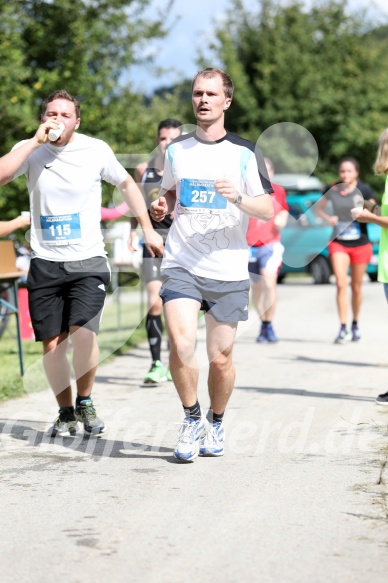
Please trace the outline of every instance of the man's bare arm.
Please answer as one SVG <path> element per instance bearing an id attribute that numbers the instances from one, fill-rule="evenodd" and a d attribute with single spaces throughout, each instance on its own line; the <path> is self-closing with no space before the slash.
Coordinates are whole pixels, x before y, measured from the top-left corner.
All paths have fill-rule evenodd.
<path id="1" fill-rule="evenodd" d="M 34 137 L 28 140 L 22 145 L 0 158 L 0 185 L 4 185 L 11 181 L 19 169 L 31 153 L 48 141 L 48 133 L 51 128 L 57 128 L 58 124 L 54 119 L 50 119 L 40 125 Z"/>
<path id="2" fill-rule="evenodd" d="M 141 226 L 144 234 L 145 244 L 150 252 L 151 256 L 162 256 L 164 247 L 162 238 L 152 227 L 145 202 L 142 193 L 133 179 L 129 174 L 125 181 L 121 183 L 118 187 L 133 216 L 137 219 Z"/>
<path id="3" fill-rule="evenodd" d="M 217 192 L 231 203 L 235 203 L 240 196 L 242 200 L 238 202 L 238 209 L 252 217 L 266 221 L 272 218 L 274 213 L 272 200 L 270 194 L 262 194 L 252 197 L 245 194 L 240 194 L 236 189 L 232 181 L 226 178 L 223 178 L 215 180 L 214 185 Z"/>

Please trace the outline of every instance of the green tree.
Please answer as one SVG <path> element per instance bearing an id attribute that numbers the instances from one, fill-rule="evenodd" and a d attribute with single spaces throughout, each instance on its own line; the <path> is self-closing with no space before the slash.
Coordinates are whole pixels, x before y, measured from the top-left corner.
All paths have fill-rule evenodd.
<path id="1" fill-rule="evenodd" d="M 235 0 L 225 22 L 217 27 L 213 53 L 225 69 L 231 74 L 236 86 L 234 104 L 228 113 L 228 126 L 233 131 L 238 131 L 255 141 L 265 129 L 280 122 L 292 122 L 304 126 L 315 137 L 319 150 L 319 161 L 316 173 L 324 180 L 332 180 L 336 175 L 336 162 L 342 155 L 353 155 L 360 160 L 363 177 L 381 187 L 381 180 L 375 179 L 371 168 L 376 151 L 377 138 L 386 125 L 388 109 L 388 78 L 386 74 L 388 63 L 387 27 L 377 27 L 362 14 L 350 14 L 345 3 L 335 0 L 314 3 L 309 9 L 297 0 L 281 6 L 273 0 L 258 1 L 257 12 L 246 9 L 240 0 Z M 274 161 L 284 167 L 290 162 L 289 172 L 295 169 L 292 156 L 284 155 L 279 151 Z"/>

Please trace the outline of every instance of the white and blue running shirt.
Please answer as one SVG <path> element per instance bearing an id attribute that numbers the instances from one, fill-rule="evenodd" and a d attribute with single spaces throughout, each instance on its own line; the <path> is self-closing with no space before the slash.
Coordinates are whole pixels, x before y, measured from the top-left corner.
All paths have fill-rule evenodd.
<path id="1" fill-rule="evenodd" d="M 214 183 L 216 179 L 226 178 L 232 181 L 238 193 L 243 193 L 251 197 L 273 192 L 267 175 L 263 158 L 260 152 L 253 143 L 229 132 L 221 139 L 215 142 L 206 142 L 199 139 L 194 132 L 179 137 L 169 145 L 166 153 L 163 178 L 161 186 L 167 190 L 176 190 L 176 201 L 174 211 L 174 220 L 167 239 L 162 264 L 162 270 L 171 267 L 181 267 L 198 276 L 225 281 L 236 281 L 248 279 L 248 266 L 249 256 L 246 238 L 249 216 L 241 211 L 237 206 L 215 192 Z"/>
<path id="2" fill-rule="evenodd" d="M 101 179 L 117 187 L 129 176 L 123 166 L 119 163 L 112 150 L 104 141 L 75 133 L 73 141 L 60 148 L 47 142 L 30 154 L 14 176 L 25 175 L 30 196 L 31 224 L 31 236 L 30 240 L 33 256 L 52 261 L 68 261 L 81 260 L 97 256 L 106 256 L 101 226 Z M 16 148 L 26 141 L 22 141 L 13 147 Z"/>

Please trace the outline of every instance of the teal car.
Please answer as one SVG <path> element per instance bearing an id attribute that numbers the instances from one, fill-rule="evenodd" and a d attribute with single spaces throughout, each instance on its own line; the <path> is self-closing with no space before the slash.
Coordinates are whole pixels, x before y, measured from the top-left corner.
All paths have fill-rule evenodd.
<path id="1" fill-rule="evenodd" d="M 281 232 L 281 241 L 285 249 L 283 257 L 283 263 L 278 278 L 280 282 L 290 273 L 306 273 L 312 276 L 316 284 L 327 284 L 332 273 L 327 247 L 330 241 L 332 233 L 332 227 L 325 222 L 316 212 L 314 204 L 321 198 L 322 194 L 321 190 L 299 192 L 290 190 L 287 193 L 287 200 L 289 207 L 289 216 L 287 224 Z M 377 281 L 377 272 L 378 250 L 380 235 L 380 227 L 372 224 L 367 224 L 368 235 L 373 247 L 373 255 L 367 267 L 367 272 L 371 281 Z"/>

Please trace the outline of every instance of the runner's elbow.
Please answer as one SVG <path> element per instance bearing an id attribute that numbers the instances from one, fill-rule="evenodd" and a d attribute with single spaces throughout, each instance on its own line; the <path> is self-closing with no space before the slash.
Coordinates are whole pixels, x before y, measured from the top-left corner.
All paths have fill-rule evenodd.
<path id="1" fill-rule="evenodd" d="M 270 200 L 266 206 L 262 209 L 262 212 L 260 218 L 262 220 L 267 221 L 273 218 L 274 214 L 274 211 L 272 201 Z"/>
<path id="2" fill-rule="evenodd" d="M 13 175 L 12 174 L 0 173 L 0 186 L 6 185 L 7 184 L 13 179 Z"/>

